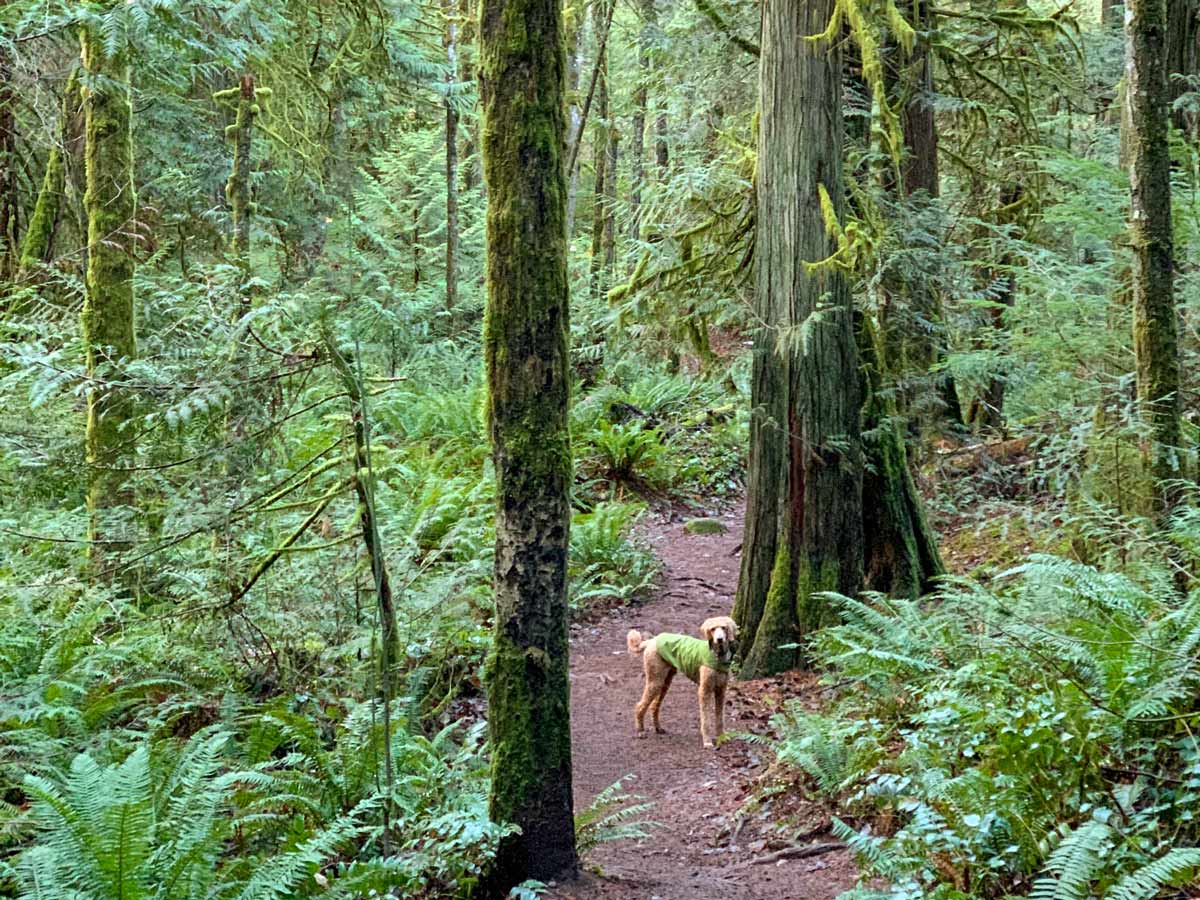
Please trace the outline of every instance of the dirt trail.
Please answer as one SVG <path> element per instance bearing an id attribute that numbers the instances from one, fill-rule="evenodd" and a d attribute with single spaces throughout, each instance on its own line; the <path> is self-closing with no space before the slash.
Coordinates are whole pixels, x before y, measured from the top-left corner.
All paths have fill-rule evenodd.
<path id="1" fill-rule="evenodd" d="M 793 820 L 783 829 L 776 824 L 790 815 L 771 806 L 739 823 L 737 815 L 769 759 L 769 752 L 742 741 L 730 741 L 714 752 L 701 749 L 696 686 L 677 677 L 662 707 L 662 722 L 668 734 L 633 739 L 633 709 L 642 689 L 641 662 L 626 652 L 625 635 L 631 626 L 651 635 L 666 631 L 696 634 L 699 623 L 711 615 L 730 613 L 738 573 L 742 510 L 737 508 L 720 519 L 728 529 L 724 534 L 694 535 L 685 532 L 682 521 L 656 520 L 646 532 L 666 567 L 663 589 L 653 601 L 638 608 L 617 610 L 597 622 L 572 628 L 572 716 L 575 807 L 583 810 L 599 792 L 626 774 L 637 776 L 626 788 L 655 804 L 646 817 L 662 824 L 646 842 L 615 842 L 598 846 L 584 861 L 589 872 L 576 882 L 557 886 L 549 895 L 562 900 L 591 900 L 595 898 L 658 900 L 826 900 L 853 886 L 857 872 L 846 851 L 764 864 L 751 862 L 791 843 L 796 833 L 815 830 Z M 790 694 L 812 683 L 794 677 L 783 681 L 732 683 L 726 717 L 727 731 L 759 730 L 780 693 Z M 825 836 L 809 838 L 813 843 L 831 840 Z"/>

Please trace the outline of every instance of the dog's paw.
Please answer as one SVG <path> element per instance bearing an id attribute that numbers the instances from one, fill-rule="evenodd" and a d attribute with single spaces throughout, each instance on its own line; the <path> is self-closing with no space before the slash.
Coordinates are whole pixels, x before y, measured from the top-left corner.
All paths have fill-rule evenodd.
<path id="1" fill-rule="evenodd" d="M 644 731 L 638 731 L 634 734 L 635 739 L 644 739 L 647 737 L 647 733 Z"/>
<path id="2" fill-rule="evenodd" d="M 660 727 L 656 727 L 655 733 L 660 735 L 664 735 L 668 733 L 666 730 Z"/>
<path id="3" fill-rule="evenodd" d="M 716 749 L 714 743 L 706 740 L 703 744 L 704 749 L 712 750 Z"/>

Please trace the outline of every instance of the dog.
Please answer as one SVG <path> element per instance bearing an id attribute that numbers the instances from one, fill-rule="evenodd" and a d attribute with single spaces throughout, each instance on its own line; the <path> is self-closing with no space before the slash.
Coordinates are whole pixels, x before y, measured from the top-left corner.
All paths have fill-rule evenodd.
<path id="1" fill-rule="evenodd" d="M 736 646 L 737 625 L 728 615 L 706 619 L 699 628 L 705 640 L 679 634 L 665 633 L 645 639 L 637 629 L 628 631 L 627 644 L 630 655 L 642 655 L 645 681 L 642 697 L 635 709 L 636 738 L 645 738 L 644 718 L 647 711 L 651 711 L 655 733 L 666 733 L 660 724 L 660 711 L 663 700 L 677 671 L 681 671 L 698 686 L 701 737 L 704 749 L 712 749 L 724 730 L 723 713 L 730 666 Z M 710 723 L 710 706 L 714 715 Z M 715 721 L 715 731 L 710 725 Z"/>

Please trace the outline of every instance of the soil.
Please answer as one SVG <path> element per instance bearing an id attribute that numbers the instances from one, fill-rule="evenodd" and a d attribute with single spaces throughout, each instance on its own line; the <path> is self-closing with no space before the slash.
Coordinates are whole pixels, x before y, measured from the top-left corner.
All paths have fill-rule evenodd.
<path id="1" fill-rule="evenodd" d="M 746 741 L 735 733 L 770 733 L 769 719 L 785 700 L 796 698 L 810 708 L 820 705 L 820 687 L 813 678 L 796 672 L 776 679 L 730 683 L 725 728 L 734 734 L 714 751 L 701 748 L 696 687 L 680 675 L 663 703 L 662 722 L 667 734 L 634 739 L 633 709 L 643 690 L 641 659 L 627 653 L 625 635 L 633 627 L 648 635 L 669 631 L 694 634 L 705 617 L 730 613 L 738 572 L 743 510 L 736 508 L 720 518 L 728 530 L 721 534 L 693 535 L 684 531 L 684 518 L 664 513 L 645 532 L 665 566 L 663 585 L 655 599 L 643 606 L 613 610 L 597 621 L 572 627 L 572 727 L 575 806 L 580 811 L 614 781 L 632 774 L 624 789 L 654 804 L 642 817 L 660 823 L 648 840 L 601 843 L 587 854 L 580 879 L 552 886 L 548 896 L 562 900 L 696 900 L 826 900 L 854 886 L 858 871 L 844 848 L 804 858 L 773 858 L 781 849 L 831 843 L 827 811 L 805 795 L 801 784 L 765 797 L 761 789 L 777 780 L 769 746 Z"/>

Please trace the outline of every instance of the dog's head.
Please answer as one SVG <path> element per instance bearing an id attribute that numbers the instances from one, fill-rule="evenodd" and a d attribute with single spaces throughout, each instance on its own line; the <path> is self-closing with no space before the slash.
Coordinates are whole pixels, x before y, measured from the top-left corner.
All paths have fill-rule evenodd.
<path id="1" fill-rule="evenodd" d="M 723 664 L 727 664 L 732 661 L 736 647 L 737 626 L 733 619 L 727 616 L 717 616 L 705 620 L 700 627 L 700 632 L 707 641 L 711 650 Z"/>

